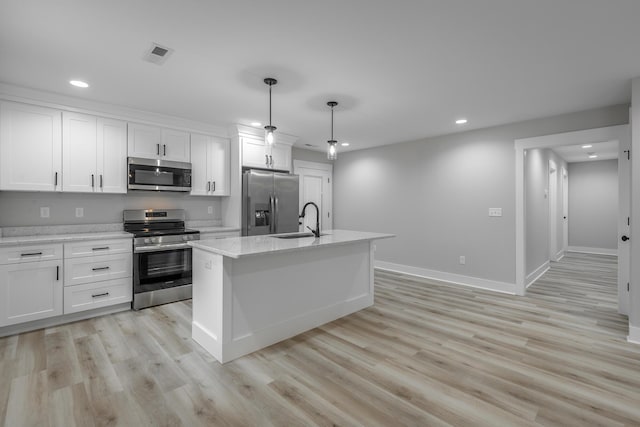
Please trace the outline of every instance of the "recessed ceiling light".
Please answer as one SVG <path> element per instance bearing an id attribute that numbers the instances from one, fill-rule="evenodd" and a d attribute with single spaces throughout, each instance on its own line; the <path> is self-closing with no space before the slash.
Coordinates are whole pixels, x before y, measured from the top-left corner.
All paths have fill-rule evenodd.
<path id="1" fill-rule="evenodd" d="M 588 145 L 583 145 L 580 147 L 584 149 L 591 148 L 592 148 L 592 145 L 590 144 L 586 144 Z"/>
<path id="2" fill-rule="evenodd" d="M 468 123 L 467 122 L 467 119 L 459 119 L 454 122 L 459 125 L 464 124 Z"/>
<path id="3" fill-rule="evenodd" d="M 253 122 L 252 121 L 251 126 L 257 127 L 261 127 L 262 125 L 262 123 L 258 122 Z"/>
<path id="4" fill-rule="evenodd" d="M 350 145 L 351 144 L 347 142 L 343 142 L 342 141 L 341 146 L 346 147 Z"/>
<path id="5" fill-rule="evenodd" d="M 596 155 L 598 154 L 591 154 L 587 157 L 591 159 L 599 157 Z"/>
<path id="6" fill-rule="evenodd" d="M 76 87 L 83 88 L 88 88 L 89 86 L 89 84 L 83 81 L 79 80 L 70 80 L 69 83 L 74 86 Z"/>

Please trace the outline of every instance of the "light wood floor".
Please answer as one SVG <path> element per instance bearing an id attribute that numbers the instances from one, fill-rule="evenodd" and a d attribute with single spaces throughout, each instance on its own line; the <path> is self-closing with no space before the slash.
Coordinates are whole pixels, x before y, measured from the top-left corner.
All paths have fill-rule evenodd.
<path id="1" fill-rule="evenodd" d="M 136 312 L 128 312 L 0 339 L 0 418 L 8 426 L 164 425 L 169 426 L 272 426 L 348 425 L 385 426 L 516 426 L 523 425 L 594 426 L 640 425 L 640 347 L 626 342 L 627 319 L 616 312 L 615 257 L 569 255 L 531 287 L 527 297 L 515 297 L 379 271 L 376 272 L 376 303 L 373 307 L 222 366 L 190 340 L 190 302 L 181 302 Z"/>

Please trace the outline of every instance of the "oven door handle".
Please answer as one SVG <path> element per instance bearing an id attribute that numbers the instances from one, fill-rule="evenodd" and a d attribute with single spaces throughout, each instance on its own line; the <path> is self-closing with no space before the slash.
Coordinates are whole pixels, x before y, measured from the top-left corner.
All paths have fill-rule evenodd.
<path id="1" fill-rule="evenodd" d="M 134 253 L 142 253 L 155 252 L 171 250 L 177 249 L 181 249 L 192 248 L 188 243 L 177 243 L 175 244 L 167 244 L 151 246 L 146 246 L 134 248 Z"/>

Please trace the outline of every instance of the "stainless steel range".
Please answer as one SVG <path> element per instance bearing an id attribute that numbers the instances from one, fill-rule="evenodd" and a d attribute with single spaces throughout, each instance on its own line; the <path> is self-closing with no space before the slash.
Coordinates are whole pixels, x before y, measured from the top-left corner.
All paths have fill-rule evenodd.
<path id="1" fill-rule="evenodd" d="M 200 239 L 199 231 L 185 229 L 185 214 L 183 210 L 176 209 L 164 210 L 150 209 L 146 210 L 125 210 L 123 214 L 124 224 L 124 230 L 134 234 L 133 261 L 133 310 L 191 298 L 192 294 L 192 251 L 187 242 Z"/>

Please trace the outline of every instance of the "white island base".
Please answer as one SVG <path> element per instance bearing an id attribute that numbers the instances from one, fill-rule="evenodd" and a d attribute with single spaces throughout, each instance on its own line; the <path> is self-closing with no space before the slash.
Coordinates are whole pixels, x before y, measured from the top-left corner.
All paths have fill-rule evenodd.
<path id="1" fill-rule="evenodd" d="M 374 250 L 373 239 L 391 237 L 387 235 L 332 230 L 328 236 L 286 240 L 268 236 L 255 236 L 193 243 L 193 311 L 192 338 L 222 363 L 235 359 L 372 305 L 374 301 Z M 346 242 L 343 236 L 349 236 L 353 239 Z"/>

